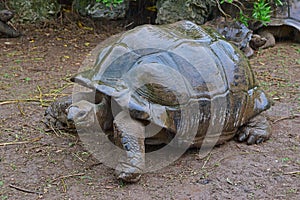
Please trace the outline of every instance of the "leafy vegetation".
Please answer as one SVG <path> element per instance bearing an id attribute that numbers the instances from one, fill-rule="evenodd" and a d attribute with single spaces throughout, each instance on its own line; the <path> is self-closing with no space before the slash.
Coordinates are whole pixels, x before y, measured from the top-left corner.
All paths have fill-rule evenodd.
<path id="1" fill-rule="evenodd" d="M 271 13 L 271 8 L 269 4 L 269 3 L 264 0 L 260 0 L 256 2 L 254 2 L 253 7 L 253 12 L 252 17 L 257 20 L 261 21 L 265 23 L 270 21 Z"/>
<path id="2" fill-rule="evenodd" d="M 220 4 L 228 3 L 234 6 L 239 9 L 239 16 L 237 20 L 248 26 L 248 21 L 250 20 L 261 21 L 265 26 L 267 22 L 270 22 L 271 14 L 272 10 L 271 9 L 271 5 L 272 3 L 276 5 L 277 6 L 282 6 L 283 4 L 284 3 L 280 0 L 259 0 L 253 1 L 253 4 L 252 15 L 248 15 L 243 11 L 244 5 L 238 0 L 220 0 Z"/>
<path id="3" fill-rule="evenodd" d="M 109 7 L 113 5 L 114 6 L 117 4 L 119 4 L 123 2 L 125 0 L 96 0 L 96 2 L 98 2 L 99 4 L 99 2 L 104 4 Z"/>
<path id="4" fill-rule="evenodd" d="M 245 14 L 244 10 L 244 6 L 242 2 L 239 0 L 219 0 L 217 1 L 221 4 L 227 3 L 231 4 L 239 9 L 239 14 L 237 20 L 248 26 L 248 21 L 251 20 L 259 21 L 263 23 L 264 25 L 268 22 L 270 22 L 271 14 L 272 10 L 271 9 L 271 4 L 275 4 L 277 6 L 282 6 L 283 4 L 284 3 L 280 0 L 254 0 L 253 2 L 252 15 L 248 16 L 250 15 Z M 106 5 L 107 6 L 114 6 L 123 2 L 125 0 L 95 0 L 96 2 L 100 2 Z"/>
<path id="5" fill-rule="evenodd" d="M 24 23 L 28 22 L 33 23 L 41 21 L 45 21 L 49 19 L 51 19 L 59 13 L 61 8 L 57 0 L 50 0 L 46 1 L 42 0 L 9 0 L 11 1 L 7 1 L 7 5 L 10 9 L 15 11 L 16 14 L 17 12 L 17 17 L 13 17 L 13 21 L 17 21 L 23 23 Z"/>

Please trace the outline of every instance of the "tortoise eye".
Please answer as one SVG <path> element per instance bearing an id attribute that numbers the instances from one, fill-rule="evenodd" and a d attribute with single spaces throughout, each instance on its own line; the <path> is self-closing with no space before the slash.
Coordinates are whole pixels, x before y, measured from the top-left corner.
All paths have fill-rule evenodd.
<path id="1" fill-rule="evenodd" d="M 77 114 L 78 117 L 82 117 L 87 113 L 85 111 L 81 111 Z"/>

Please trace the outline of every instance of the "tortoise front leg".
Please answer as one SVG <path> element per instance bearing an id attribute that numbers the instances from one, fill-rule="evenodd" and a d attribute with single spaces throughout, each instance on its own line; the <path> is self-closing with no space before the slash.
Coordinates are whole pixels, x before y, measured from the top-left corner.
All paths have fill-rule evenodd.
<path id="1" fill-rule="evenodd" d="M 116 169 L 116 174 L 118 178 L 127 182 L 135 182 L 139 180 L 142 173 L 145 167 L 145 148 L 144 143 L 145 135 L 145 129 L 144 125 L 140 122 L 131 118 L 129 114 L 122 110 L 115 118 L 113 123 L 114 131 L 114 137 L 116 144 L 122 148 L 125 152 L 124 156 L 120 158 L 118 165 Z"/>
<path id="2" fill-rule="evenodd" d="M 238 132 L 238 140 L 241 142 L 246 141 L 248 145 L 249 144 L 257 144 L 265 141 L 269 139 L 271 135 L 271 130 L 270 125 L 266 118 L 262 115 L 258 115 L 250 120 L 245 126 L 241 127 L 239 131 Z"/>

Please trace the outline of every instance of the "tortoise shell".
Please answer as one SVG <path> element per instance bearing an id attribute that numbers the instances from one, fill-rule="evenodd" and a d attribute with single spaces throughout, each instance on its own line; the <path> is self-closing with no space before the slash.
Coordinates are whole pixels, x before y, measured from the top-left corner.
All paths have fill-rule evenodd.
<path id="1" fill-rule="evenodd" d="M 181 21 L 173 24 L 156 26 L 152 25 L 143 25 L 127 32 L 115 38 L 113 42 L 102 49 L 93 69 L 77 74 L 71 80 L 110 97 L 115 102 L 119 110 L 127 110 L 133 118 L 164 128 L 167 132 L 179 134 L 182 141 L 189 140 L 193 136 L 195 146 L 208 134 L 213 138 L 218 137 L 220 143 L 233 137 L 239 127 L 243 125 L 250 119 L 270 107 L 269 102 L 264 93 L 258 89 L 254 76 L 247 59 L 236 47 L 224 40 L 213 30 L 203 26 L 199 26 L 189 21 Z"/>

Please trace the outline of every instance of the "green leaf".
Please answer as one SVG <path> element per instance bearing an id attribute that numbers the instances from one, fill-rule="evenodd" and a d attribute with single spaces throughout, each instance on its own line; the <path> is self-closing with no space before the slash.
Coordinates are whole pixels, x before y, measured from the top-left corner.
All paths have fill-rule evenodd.
<path id="1" fill-rule="evenodd" d="M 6 73 L 2 76 L 5 78 L 10 78 L 10 75 L 7 73 Z"/>
<path id="2" fill-rule="evenodd" d="M 30 77 L 26 77 L 23 79 L 27 82 L 28 82 L 32 79 Z"/>
<path id="3" fill-rule="evenodd" d="M 112 6 L 116 6 L 116 5 L 121 3 L 125 0 L 96 0 L 96 2 L 100 3 L 101 2 L 107 6 L 108 7 Z"/>
<path id="4" fill-rule="evenodd" d="M 278 6 L 283 6 L 283 2 L 280 0 L 275 0 L 275 5 Z"/>

